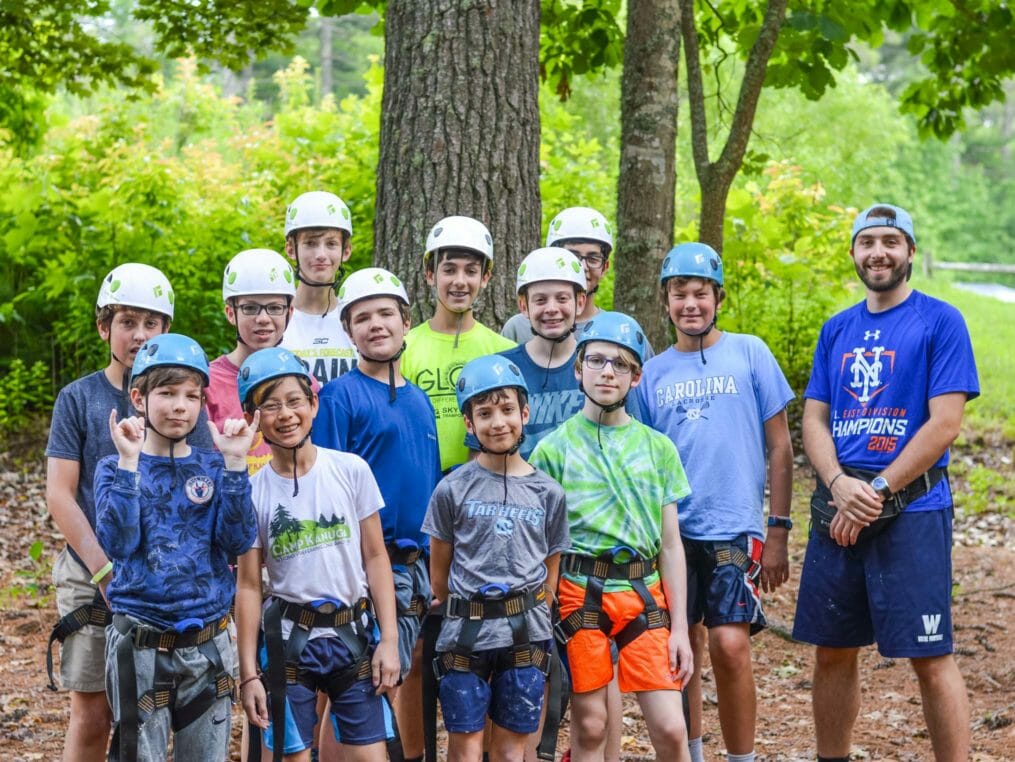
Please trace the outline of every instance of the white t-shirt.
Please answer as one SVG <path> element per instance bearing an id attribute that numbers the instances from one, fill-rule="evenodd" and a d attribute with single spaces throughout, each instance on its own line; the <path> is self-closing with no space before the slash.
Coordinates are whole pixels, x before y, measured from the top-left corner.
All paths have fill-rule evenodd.
<path id="1" fill-rule="evenodd" d="M 382 508 L 384 502 L 368 464 L 358 456 L 318 447 L 316 461 L 308 473 L 298 479 L 299 493 L 293 498 L 293 480 L 277 474 L 271 466 L 263 468 L 251 478 L 252 497 L 258 524 L 258 533 L 252 547 L 261 548 L 271 595 L 293 602 L 306 604 L 319 599 L 335 599 L 348 606 L 369 593 L 361 550 L 360 522 Z M 320 628 L 312 632 L 311 637 L 334 634 L 332 629 Z M 292 624 L 283 619 L 283 636 L 288 637 Z"/>
<path id="2" fill-rule="evenodd" d="M 356 366 L 358 359 L 355 347 L 342 327 L 337 308 L 324 315 L 295 310 L 283 337 L 282 347 L 291 351 L 301 359 L 321 386 L 351 370 Z"/>

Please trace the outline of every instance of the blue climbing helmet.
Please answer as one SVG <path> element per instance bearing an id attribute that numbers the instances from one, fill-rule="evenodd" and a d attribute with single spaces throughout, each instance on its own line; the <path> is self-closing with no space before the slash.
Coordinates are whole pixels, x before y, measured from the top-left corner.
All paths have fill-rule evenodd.
<path id="1" fill-rule="evenodd" d="M 579 335 L 577 345 L 580 353 L 583 345 L 593 341 L 601 341 L 613 343 L 630 350 L 637 358 L 640 364 L 644 362 L 646 350 L 646 337 L 637 321 L 622 313 L 617 312 L 603 311 L 594 316 L 590 321 L 586 323 Z"/>
<path id="2" fill-rule="evenodd" d="M 712 247 L 706 244 L 698 242 L 678 244 L 670 250 L 663 261 L 659 278 L 659 282 L 661 286 L 665 285 L 666 281 L 675 277 L 701 278 L 714 281 L 722 288 L 724 281 L 722 259 Z"/>
<path id="3" fill-rule="evenodd" d="M 492 354 L 471 360 L 461 369 L 456 385 L 456 395 L 459 409 L 464 410 L 465 404 L 474 397 L 501 388 L 517 388 L 528 394 L 527 384 L 520 370 L 514 363 L 500 355 Z"/>
<path id="4" fill-rule="evenodd" d="M 181 334 L 167 333 L 150 338 L 138 351 L 133 364 L 130 382 L 132 387 L 136 380 L 150 370 L 157 367 L 182 367 L 195 371 L 201 375 L 204 388 L 209 385 L 209 364 L 203 348 L 194 340 Z"/>
<path id="5" fill-rule="evenodd" d="M 245 406 L 252 391 L 258 386 L 267 381 L 287 376 L 301 376 L 311 381 L 310 375 L 303 364 L 291 351 L 278 347 L 261 349 L 253 353 L 242 363 L 237 379 L 238 393 L 241 406 Z"/>

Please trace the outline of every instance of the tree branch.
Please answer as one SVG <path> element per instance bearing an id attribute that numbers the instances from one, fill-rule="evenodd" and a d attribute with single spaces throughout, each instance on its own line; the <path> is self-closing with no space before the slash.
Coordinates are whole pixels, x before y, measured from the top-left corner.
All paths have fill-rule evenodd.
<path id="1" fill-rule="evenodd" d="M 787 0 L 769 0 L 760 31 L 748 57 L 736 108 L 726 143 L 721 154 L 713 167 L 720 181 L 728 185 L 741 167 L 748 143 L 769 60 L 777 41 L 786 12 Z"/>
<path id="2" fill-rule="evenodd" d="M 698 38 L 695 25 L 694 0 L 679 0 L 681 15 L 681 31 L 684 45 L 691 116 L 691 142 L 696 174 L 700 183 L 705 184 L 712 168 L 709 160 L 707 123 Z"/>

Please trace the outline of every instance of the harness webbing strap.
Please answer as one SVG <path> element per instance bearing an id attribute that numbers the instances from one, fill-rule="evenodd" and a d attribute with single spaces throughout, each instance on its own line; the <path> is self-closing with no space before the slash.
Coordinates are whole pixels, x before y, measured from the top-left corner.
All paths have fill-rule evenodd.
<path id="1" fill-rule="evenodd" d="M 286 644 L 282 637 L 281 608 L 276 602 L 268 606 L 263 615 L 265 645 L 268 668 L 266 679 L 267 692 L 271 700 L 270 712 L 273 729 L 273 762 L 282 762 L 284 754 L 286 731 L 285 715 L 286 677 L 286 669 L 272 668 L 272 665 L 284 665 L 286 660 L 285 652 Z"/>
<path id="2" fill-rule="evenodd" d="M 51 632 L 47 646 L 46 664 L 50 690 L 57 691 L 58 687 L 55 680 L 53 660 L 53 645 L 56 640 L 62 644 L 68 636 L 78 631 L 88 624 L 92 624 L 104 628 L 111 622 L 112 615 L 100 591 L 97 589 L 92 601 L 73 610 L 58 620 Z"/>
<path id="3" fill-rule="evenodd" d="M 199 631 L 182 633 L 171 630 L 165 631 L 139 625 L 120 615 L 114 615 L 111 623 L 123 637 L 117 645 L 115 655 L 118 673 L 118 697 L 120 718 L 115 731 L 111 757 L 119 762 L 134 762 L 137 758 L 138 731 L 142 720 L 161 708 L 171 711 L 171 725 L 174 732 L 181 731 L 205 713 L 220 698 L 234 695 L 235 685 L 232 677 L 225 669 L 221 656 L 212 636 L 206 638 L 206 631 L 222 632 L 221 621 L 211 622 Z M 209 683 L 185 704 L 176 706 L 176 680 L 173 664 L 173 650 L 195 646 L 210 663 L 215 674 L 215 683 Z M 135 658 L 135 649 L 157 648 L 152 687 L 138 697 Z M 152 642 L 171 644 L 166 647 L 147 645 Z M 201 642 L 193 643 L 199 636 Z"/>
<path id="4" fill-rule="evenodd" d="M 437 762 L 437 738 L 436 723 L 438 692 L 438 678 L 434 669 L 422 669 L 422 685 L 424 748 L 425 762 Z M 437 611 L 431 611 L 423 620 L 421 633 L 423 642 L 422 665 L 432 664 L 436 658 L 436 647 L 443 619 L 443 607 Z"/>

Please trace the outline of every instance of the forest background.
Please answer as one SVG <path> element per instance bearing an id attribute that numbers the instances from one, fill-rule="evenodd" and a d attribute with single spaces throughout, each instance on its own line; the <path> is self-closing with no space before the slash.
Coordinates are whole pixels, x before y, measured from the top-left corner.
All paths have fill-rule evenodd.
<path id="1" fill-rule="evenodd" d="M 154 63 L 143 88 L 120 81 L 90 89 L 0 76 L 0 261 L 7 276 L 0 284 L 0 433 L 9 437 L 49 412 L 55 393 L 66 382 L 105 363 L 107 349 L 96 336 L 92 311 L 100 280 L 116 263 L 146 261 L 166 271 L 177 293 L 175 330 L 194 336 L 212 357 L 231 348 L 235 337 L 222 315 L 221 272 L 232 255 L 248 247 L 283 248 L 282 224 L 286 204 L 305 189 L 329 189 L 339 194 L 353 210 L 353 269 L 392 258 L 373 249 L 384 74 L 384 24 L 371 3 L 319 3 L 320 8 L 358 7 L 363 13 L 326 17 L 316 9 L 257 48 L 223 64 L 191 56 L 175 58 L 154 43 L 160 18 L 138 19 L 138 3 L 114 0 L 83 24 L 89 35 L 141 52 Z M 962 110 L 948 137 L 935 137 L 925 117 L 899 110 L 913 82 L 926 73 L 925 62 L 911 53 L 917 32 L 899 28 L 850 45 L 851 56 L 837 64 L 833 79 L 817 71 L 816 87 L 765 87 L 744 158 L 726 201 L 722 243 L 729 296 L 721 327 L 757 333 L 771 346 L 797 392 L 805 385 L 818 328 L 827 316 L 859 295 L 847 253 L 849 225 L 856 210 L 879 200 L 903 205 L 915 215 L 920 260 L 1015 263 L 1015 82 L 1004 80 L 1002 98 L 983 108 Z M 562 45 L 560 32 L 543 32 L 543 82 L 539 91 L 541 236 L 551 216 L 568 205 L 588 205 L 617 220 L 621 133 L 623 29 L 628 8 L 617 0 L 543 1 L 543 9 L 591 30 L 599 57 L 569 59 L 567 71 L 547 67 L 548 49 Z M 746 57 L 720 30 L 703 54 L 709 135 L 716 143 L 728 134 Z M 702 198 L 686 136 L 691 134 L 684 62 L 680 63 L 673 243 L 697 239 Z M 1015 440 L 1009 361 L 1002 350 L 986 365 L 1003 386 L 973 418 Z M 1001 350 L 1011 313 L 959 294 L 992 327 L 991 344 Z M 509 277 L 529 247 L 504 235 L 495 242 L 496 268 Z M 639 315 L 657 337 L 665 324 L 661 308 L 641 302 Z M 613 274 L 625 253 L 621 248 L 597 298 L 602 307 L 614 303 Z M 419 262 L 423 237 L 413 251 L 399 252 L 400 262 Z M 811 23 L 789 14 L 788 29 Z M 983 277 L 1015 285 L 1010 275 Z M 915 18 L 922 3 L 910 3 Z"/>

